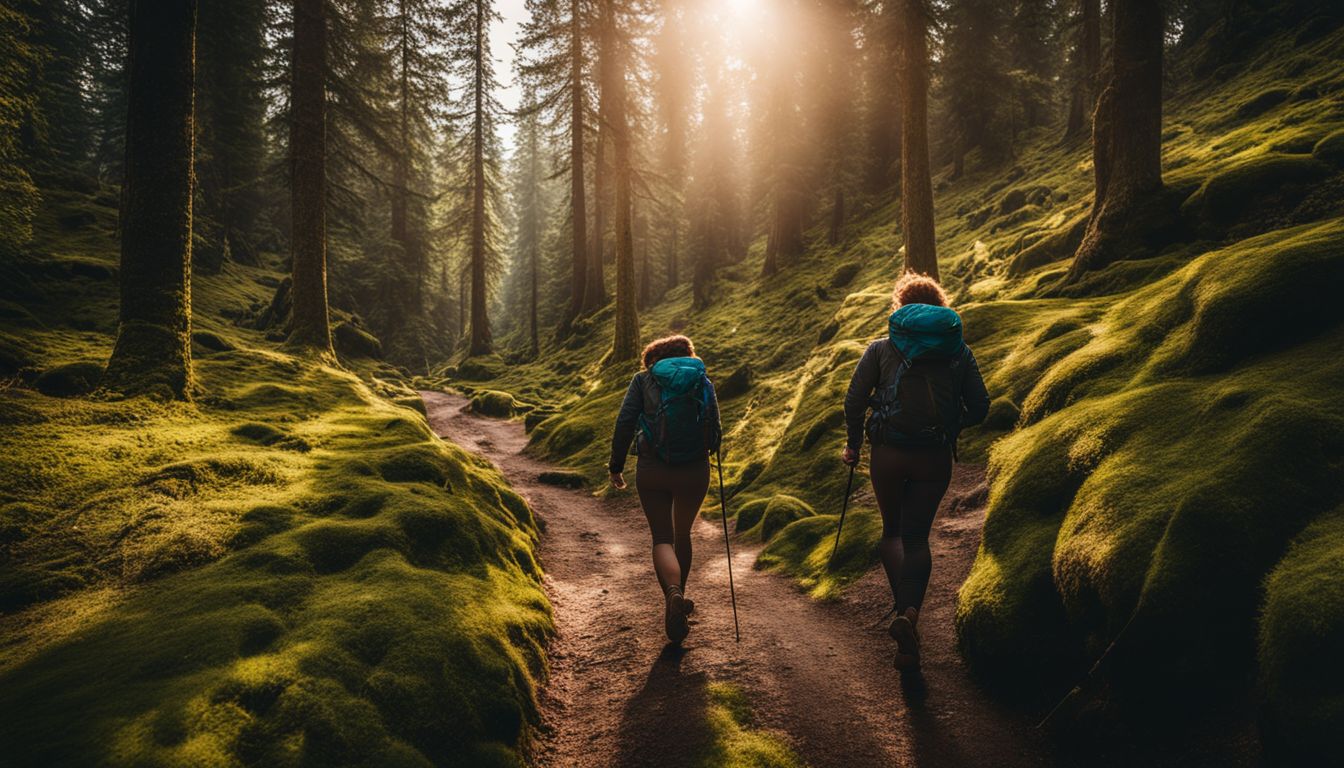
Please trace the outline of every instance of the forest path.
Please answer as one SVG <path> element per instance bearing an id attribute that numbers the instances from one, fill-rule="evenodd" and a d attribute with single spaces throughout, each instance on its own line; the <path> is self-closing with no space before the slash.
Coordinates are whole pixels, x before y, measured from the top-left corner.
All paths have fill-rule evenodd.
<path id="1" fill-rule="evenodd" d="M 541 696 L 543 727 L 533 759 L 541 766 L 679 766 L 712 737 L 705 713 L 708 683 L 727 682 L 744 691 L 754 714 L 753 727 L 776 731 L 810 766 L 1029 766 L 1050 764 L 1049 749 L 1024 715 L 992 703 L 971 680 L 954 646 L 955 595 L 974 558 L 984 513 L 983 469 L 959 465 L 931 538 L 936 564 L 922 619 L 923 674 L 901 674 L 892 665 L 893 644 L 877 621 L 890 605 L 890 594 L 878 567 L 847 590 L 844 599 L 826 604 L 811 600 L 786 578 L 752 569 L 757 549 L 734 541 L 733 566 L 741 627 L 741 644 L 734 642 L 721 523 L 699 519 L 692 534 L 696 556 L 687 592 L 697 603 L 691 634 L 680 649 L 666 644 L 662 623 L 662 598 L 652 573 L 647 526 L 633 493 L 600 500 L 589 493 L 539 483 L 538 474 L 555 467 L 521 452 L 528 441 L 520 423 L 482 417 L 465 411 L 465 397 L 422 391 L 434 432 L 493 461 L 545 525 L 540 554 L 558 632 L 550 647 L 550 678 Z M 857 503 L 873 504 L 867 488 L 855 494 Z"/>

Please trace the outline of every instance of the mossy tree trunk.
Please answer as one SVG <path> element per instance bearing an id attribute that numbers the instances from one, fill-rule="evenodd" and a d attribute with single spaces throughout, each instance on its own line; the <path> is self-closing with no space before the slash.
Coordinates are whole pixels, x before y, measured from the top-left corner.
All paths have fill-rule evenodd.
<path id="1" fill-rule="evenodd" d="M 1075 283 L 1087 272 L 1102 268 L 1141 249 L 1140 243 L 1147 230 L 1158 225 L 1152 206 L 1158 204 L 1163 185 L 1161 172 L 1162 64 L 1165 23 L 1160 0 L 1116 0 L 1113 7 L 1113 40 L 1109 70 L 1109 82 L 1098 99 L 1093 126 L 1095 197 L 1089 223 L 1065 282 Z"/>
<path id="2" fill-rule="evenodd" d="M 290 138 L 292 231 L 291 235 L 293 298 L 289 335 L 290 343 L 333 355 L 328 304 L 325 231 L 326 223 L 326 157 L 325 90 L 327 35 L 325 0 L 294 0 Z"/>
<path id="3" fill-rule="evenodd" d="M 135 0 L 130 5 L 129 20 L 128 113 L 125 138 L 126 158 L 122 202 L 120 280 L 120 312 L 117 338 L 103 380 L 103 387 L 130 395 L 147 394 L 189 399 L 192 385 L 190 279 L 192 228 L 195 43 L 196 0 L 175 0 L 153 3 Z"/>
<path id="4" fill-rule="evenodd" d="M 901 220 L 905 249 L 904 270 L 938 278 L 931 176 L 929 155 L 927 110 L 929 71 L 927 40 L 930 12 L 925 0 L 901 0 L 901 37 L 900 68 L 902 129 L 901 134 Z"/>
<path id="5" fill-rule="evenodd" d="M 1082 135 L 1086 129 L 1096 104 L 1101 71 L 1100 0 L 1079 0 L 1079 25 L 1075 67 L 1075 82 L 1072 89 L 1065 138 L 1072 139 Z"/>
<path id="6" fill-rule="evenodd" d="M 612 360 L 619 363 L 639 356 L 639 325 L 637 311 L 637 291 L 632 224 L 632 180 L 630 127 L 627 113 L 626 54 L 625 47 L 616 45 L 616 26 L 615 0 L 603 0 L 603 35 L 613 41 L 603 52 L 610 55 L 610 61 L 604 61 L 602 69 L 608 80 L 603 84 L 603 100 L 611 102 L 607 112 L 614 150 L 615 212 L 614 218 L 616 269 L 616 300 Z"/>
<path id="7" fill-rule="evenodd" d="M 490 354 L 493 345 L 487 310 L 488 295 L 487 276 L 487 230 L 486 192 L 487 186 L 485 152 L 485 100 L 487 96 L 484 79 L 485 69 L 482 59 L 484 52 L 487 16 L 481 0 L 477 0 L 474 17 L 474 30 L 476 60 L 474 68 L 474 103 L 472 163 L 472 208 L 470 242 L 471 322 L 469 354 L 473 356 Z"/>
<path id="8" fill-rule="evenodd" d="M 571 322 L 582 313 L 587 284 L 587 261 L 589 257 L 587 241 L 587 212 L 585 195 L 584 124 L 584 93 L 582 15 L 581 0 L 570 0 L 569 39 L 569 84 L 571 103 L 570 141 L 571 223 L 571 299 L 567 322 Z"/>

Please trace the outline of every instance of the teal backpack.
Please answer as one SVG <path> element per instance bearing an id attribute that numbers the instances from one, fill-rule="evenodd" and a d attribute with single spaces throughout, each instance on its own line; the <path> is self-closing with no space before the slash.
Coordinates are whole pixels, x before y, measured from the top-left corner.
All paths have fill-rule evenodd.
<path id="1" fill-rule="evenodd" d="M 870 403 L 873 411 L 866 429 L 873 443 L 897 446 L 943 446 L 955 448 L 961 413 L 960 395 L 967 369 L 967 349 L 962 337 L 962 322 L 956 312 L 948 308 L 922 304 L 912 304 L 901 307 L 889 317 L 889 342 L 896 352 L 899 362 L 893 383 L 879 391 Z"/>
<path id="2" fill-rule="evenodd" d="M 661 359 L 651 367 L 645 387 L 646 396 L 655 396 L 659 405 L 651 419 L 645 411 L 638 417 L 643 449 L 665 463 L 682 464 L 704 459 L 709 452 L 717 447 L 719 439 L 719 426 L 716 419 L 709 418 L 711 388 L 703 361 L 692 356 Z"/>

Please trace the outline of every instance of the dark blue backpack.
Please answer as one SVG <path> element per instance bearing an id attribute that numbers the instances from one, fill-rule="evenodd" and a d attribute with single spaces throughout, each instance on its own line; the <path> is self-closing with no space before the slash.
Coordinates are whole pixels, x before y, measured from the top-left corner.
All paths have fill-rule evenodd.
<path id="1" fill-rule="evenodd" d="M 719 424 L 710 415 L 711 388 L 703 361 L 692 356 L 661 359 L 650 368 L 646 393 L 657 397 L 658 407 L 652 418 L 646 412 L 639 415 L 642 450 L 668 464 L 682 464 L 704 459 L 709 452 L 717 447 L 719 440 Z"/>

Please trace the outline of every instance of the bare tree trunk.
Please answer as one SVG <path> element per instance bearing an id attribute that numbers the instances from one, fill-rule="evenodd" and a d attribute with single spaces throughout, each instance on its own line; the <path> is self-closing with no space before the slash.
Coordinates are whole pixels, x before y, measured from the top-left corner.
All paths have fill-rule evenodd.
<path id="1" fill-rule="evenodd" d="M 409 308 L 411 314 L 420 314 L 423 310 L 422 292 L 423 264 L 417 243 L 411 242 L 409 222 L 409 187 L 411 179 L 410 156 L 410 86 L 409 82 L 410 48 L 409 12 L 405 0 L 398 0 L 399 28 L 398 56 L 400 69 L 398 88 L 398 141 L 397 150 L 393 157 L 393 178 L 390 206 L 390 236 L 401 248 L 401 268 L 405 274 L 398 276 L 411 281 L 408 307 L 399 304 L 390 308 L 399 320 L 404 318 Z"/>
<path id="2" fill-rule="evenodd" d="M 196 0 L 151 3 L 139 0 L 130 4 L 128 116 L 125 139 L 126 158 L 122 198 L 119 325 L 117 337 L 102 383 L 105 388 L 131 395 L 144 394 L 189 400 L 192 386 L 190 280 L 192 227 L 195 43 Z"/>
<path id="3" fill-rule="evenodd" d="M 487 311 L 486 240 L 486 185 L 484 120 L 485 96 L 483 51 L 486 20 L 483 0 L 476 0 L 473 24 L 475 37 L 473 143 L 473 204 L 470 253 L 471 279 L 471 330 L 469 352 L 471 356 L 489 354 L 492 350 L 492 338 Z"/>
<path id="4" fill-rule="evenodd" d="M 584 105 L 582 20 L 580 0 L 570 0 L 570 66 L 571 118 L 570 133 L 572 250 L 571 255 L 571 299 L 567 322 L 570 323 L 582 313 L 587 282 L 587 216 L 585 196 L 584 125 Z"/>
<path id="5" fill-rule="evenodd" d="M 614 147 L 615 202 L 616 300 L 612 361 L 619 362 L 637 358 L 640 351 L 639 323 L 637 313 L 637 288 L 633 250 L 631 140 L 626 101 L 627 97 L 625 49 L 616 42 L 616 17 L 613 0 L 603 0 L 603 35 L 612 37 L 610 64 L 604 62 L 603 71 L 609 78 L 603 87 L 604 103 L 610 95 L 609 121 Z"/>
<path id="6" fill-rule="evenodd" d="M 1076 81 L 1072 90 L 1069 114 L 1064 139 L 1072 139 L 1082 134 L 1086 128 L 1096 105 L 1101 66 L 1100 0 L 1080 0 L 1079 59 L 1080 71 L 1075 74 Z"/>
<path id="7" fill-rule="evenodd" d="M 902 230 L 905 247 L 904 271 L 925 274 L 937 279 L 939 275 L 937 262 L 928 138 L 927 111 L 928 71 L 927 35 L 929 12 L 924 0 L 901 0 L 901 23 L 903 39 L 900 76 L 902 101 L 901 184 Z"/>
<path id="8" fill-rule="evenodd" d="M 678 271 L 680 224 L 680 213 L 681 207 L 679 203 L 670 218 L 670 239 L 669 248 L 666 259 L 666 289 L 670 290 L 678 285 L 679 281 Z"/>
<path id="9" fill-rule="evenodd" d="M 606 223 L 605 219 L 607 166 L 606 157 L 606 146 L 610 131 L 610 95 L 607 84 L 609 78 L 605 71 L 611 67 L 612 43 L 605 29 L 601 33 L 598 60 L 599 80 L 597 137 L 594 162 L 593 231 L 589 243 L 589 261 L 587 269 L 587 281 L 584 295 L 583 310 L 584 314 L 598 311 L 608 300 L 605 289 L 604 267 Z"/>
<path id="10" fill-rule="evenodd" d="M 1096 194 L 1088 227 L 1065 282 L 1074 283 L 1090 270 L 1099 269 L 1142 250 L 1141 240 L 1147 231 L 1162 225 L 1160 212 L 1163 183 L 1161 174 L 1162 64 L 1165 23 L 1160 0 L 1114 0 L 1114 27 L 1109 84 L 1099 99 L 1093 126 Z"/>
<path id="11" fill-rule="evenodd" d="M 290 144 L 291 166 L 292 265 L 293 299 L 289 338 L 290 342 L 328 355 L 332 354 L 327 285 L 325 227 L 326 169 L 325 85 L 327 36 L 325 0 L 295 0 Z"/>
<path id="12" fill-rule="evenodd" d="M 829 245 L 837 245 L 841 239 L 846 216 L 846 203 L 843 185 L 837 183 L 834 192 L 830 228 L 828 238 Z"/>

